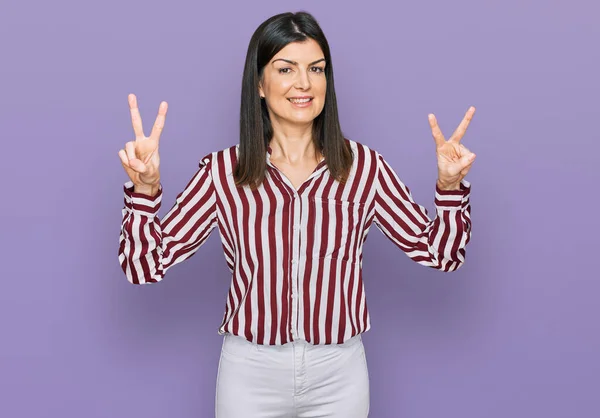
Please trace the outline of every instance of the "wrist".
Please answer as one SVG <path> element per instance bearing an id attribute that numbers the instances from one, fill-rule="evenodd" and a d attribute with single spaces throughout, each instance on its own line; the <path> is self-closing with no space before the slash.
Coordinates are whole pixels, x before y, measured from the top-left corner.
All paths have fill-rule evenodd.
<path id="1" fill-rule="evenodd" d="M 457 190 L 461 190 L 461 185 L 460 181 L 451 183 L 452 182 L 446 182 L 439 179 L 438 179 L 436 184 L 439 189 L 442 190 L 446 191 Z"/>
<path id="2" fill-rule="evenodd" d="M 150 196 L 155 196 L 158 192 L 160 188 L 160 183 L 158 183 L 154 185 L 134 185 L 134 188 L 133 193 L 135 193 L 142 194 Z"/>

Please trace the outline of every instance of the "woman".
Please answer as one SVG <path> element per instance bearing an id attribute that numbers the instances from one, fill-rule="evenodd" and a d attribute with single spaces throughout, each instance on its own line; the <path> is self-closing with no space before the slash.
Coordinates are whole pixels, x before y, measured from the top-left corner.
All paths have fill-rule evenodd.
<path id="1" fill-rule="evenodd" d="M 432 114 L 429 120 L 437 147 L 438 177 L 436 188 L 436 219 L 430 220 L 425 209 L 414 202 L 411 194 L 379 153 L 342 135 L 338 117 L 331 57 L 327 40 L 314 18 L 308 13 L 287 13 L 273 16 L 259 26 L 249 43 L 243 76 L 239 144 L 204 156 L 196 173 L 163 219 L 156 217 L 161 201 L 158 146 L 168 107 L 163 101 L 150 136 L 145 138 L 135 96 L 128 96 L 136 139 L 118 153 L 130 180 L 124 185 L 125 201 L 118 259 L 129 281 L 135 284 L 160 282 L 169 268 L 193 255 L 217 226 L 232 280 L 219 333 L 224 336 L 217 382 L 216 417 L 367 417 L 369 408 L 369 379 L 361 335 L 370 325 L 362 278 L 362 246 L 373 223 L 415 262 L 444 271 L 456 270 L 464 261 L 465 247 L 470 238 L 469 183 L 464 179 L 475 156 L 460 143 L 475 109 L 471 107 L 454 135 L 446 142 Z"/>

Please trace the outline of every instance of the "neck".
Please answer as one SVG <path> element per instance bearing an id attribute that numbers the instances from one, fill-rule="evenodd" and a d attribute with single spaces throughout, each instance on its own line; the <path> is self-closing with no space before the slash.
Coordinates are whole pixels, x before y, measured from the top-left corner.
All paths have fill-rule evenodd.
<path id="1" fill-rule="evenodd" d="M 283 125 L 272 122 L 273 130 L 273 136 L 270 142 L 271 150 L 271 159 L 283 161 L 292 164 L 308 160 L 313 160 L 320 161 L 321 155 L 316 150 L 312 140 L 312 122 L 305 124 Z"/>

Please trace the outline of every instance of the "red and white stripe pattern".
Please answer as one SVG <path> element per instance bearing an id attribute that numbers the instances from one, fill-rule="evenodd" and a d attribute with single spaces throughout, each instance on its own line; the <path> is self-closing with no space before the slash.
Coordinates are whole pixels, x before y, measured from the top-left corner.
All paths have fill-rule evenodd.
<path id="1" fill-rule="evenodd" d="M 425 208 L 414 202 L 408 189 L 379 153 L 356 141 L 349 141 L 355 155 L 349 180 L 343 185 L 330 177 L 326 164 L 321 162 L 307 180 L 296 190 L 287 177 L 271 163 L 267 152 L 267 178 L 256 191 L 235 186 L 232 173 L 237 157 L 237 146 L 207 155 L 200 162 L 198 170 L 162 220 L 157 215 L 161 205 L 162 189 L 153 197 L 133 192 L 133 183 L 125 183 L 123 216 L 119 250 L 119 260 L 128 280 L 136 285 L 161 281 L 170 267 L 192 256 L 218 226 L 226 262 L 232 273 L 232 281 L 219 334 L 230 333 L 259 344 L 278 345 L 300 338 L 314 344 L 339 344 L 371 328 L 362 278 L 362 249 L 372 222 L 416 263 L 445 271 L 457 270 L 465 261 L 465 248 L 470 238 L 470 182 L 461 181 L 461 190 L 443 191 L 435 187 L 436 218 L 430 219 Z"/>

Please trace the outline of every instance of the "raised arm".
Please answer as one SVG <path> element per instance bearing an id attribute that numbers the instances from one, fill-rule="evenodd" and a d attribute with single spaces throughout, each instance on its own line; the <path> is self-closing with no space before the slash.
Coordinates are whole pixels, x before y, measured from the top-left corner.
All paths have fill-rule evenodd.
<path id="1" fill-rule="evenodd" d="M 378 169 L 374 223 L 390 240 L 407 254 L 411 259 L 420 264 L 447 272 L 458 269 L 465 262 L 465 248 L 470 239 L 471 231 L 470 208 L 469 198 L 470 194 L 470 184 L 465 180 L 461 181 L 459 190 L 442 190 L 436 184 L 435 195 L 436 216 L 432 221 L 424 207 L 415 203 L 409 189 L 403 184 L 389 164 L 379 154 L 378 159 Z"/>
<path id="2" fill-rule="evenodd" d="M 119 261 L 128 280 L 134 284 L 154 283 L 163 279 L 167 270 L 174 265 L 192 256 L 207 239 L 217 223 L 216 198 L 210 171 L 211 156 L 209 155 L 201 160 L 199 169 L 182 192 L 177 196 L 175 204 L 161 220 L 157 215 L 161 205 L 162 185 L 155 197 L 133 192 L 133 183 L 127 182 L 124 186 L 124 204 L 119 249 Z"/>
<path id="3" fill-rule="evenodd" d="M 183 191 L 177 196 L 175 204 L 161 221 L 157 215 L 161 205 L 162 189 L 160 181 L 158 144 L 164 126 L 167 110 L 167 102 L 162 102 L 150 136 L 145 138 L 135 95 L 130 94 L 128 99 L 135 136 L 135 140 L 127 143 L 124 150 L 118 151 L 121 162 L 130 180 L 124 184 L 124 204 L 119 245 L 119 262 L 129 281 L 135 284 L 153 283 L 162 280 L 167 270 L 172 266 L 192 256 L 206 240 L 217 222 L 215 192 L 211 176 L 211 164 L 212 154 L 206 156 L 199 162 L 199 169 Z"/>
<path id="4" fill-rule="evenodd" d="M 378 170 L 374 222 L 385 235 L 406 252 L 409 257 L 420 264 L 445 271 L 457 270 L 465 262 L 465 248 L 471 237 L 470 198 L 470 183 L 464 179 L 475 159 L 475 155 L 460 143 L 475 111 L 475 107 L 470 107 L 459 125 L 447 142 L 444 137 L 433 114 L 429 114 L 429 122 L 436 145 L 438 172 L 435 195 L 436 216 L 433 220 L 429 218 L 425 208 L 415 203 L 409 191 L 386 161 L 378 154 Z"/>

